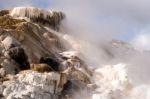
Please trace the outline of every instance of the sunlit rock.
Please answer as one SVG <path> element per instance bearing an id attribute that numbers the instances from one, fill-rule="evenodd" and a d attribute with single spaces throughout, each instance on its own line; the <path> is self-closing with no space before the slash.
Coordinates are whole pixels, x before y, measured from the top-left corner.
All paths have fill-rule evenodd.
<path id="1" fill-rule="evenodd" d="M 36 22 L 43 24 L 46 24 L 50 26 L 54 26 L 52 27 L 54 28 L 58 27 L 56 26 L 59 25 L 61 20 L 64 19 L 65 16 L 64 15 L 62 12 L 50 11 L 38 8 L 32 7 L 17 7 L 11 10 L 13 11 L 10 12 L 10 16 L 11 16 L 15 18 L 26 19 L 24 20 Z"/>
<path id="2" fill-rule="evenodd" d="M 2 43 L 7 51 L 9 49 L 16 46 L 20 46 L 19 42 L 14 38 L 10 36 L 7 36 L 2 42 Z"/>
<path id="3" fill-rule="evenodd" d="M 44 73 L 39 73 L 31 71 L 27 71 L 29 72 L 18 74 L 16 77 L 18 78 L 15 80 L 9 81 L 8 85 L 6 87 L 3 92 L 3 95 L 8 99 L 20 98 L 23 99 L 32 99 L 30 98 L 37 99 L 52 99 L 54 98 L 52 97 L 59 96 L 62 89 L 63 88 L 59 87 L 60 79 L 60 74 L 55 72 L 46 73 L 42 74 Z M 58 99 L 56 98 L 55 98 L 54 99 Z"/>

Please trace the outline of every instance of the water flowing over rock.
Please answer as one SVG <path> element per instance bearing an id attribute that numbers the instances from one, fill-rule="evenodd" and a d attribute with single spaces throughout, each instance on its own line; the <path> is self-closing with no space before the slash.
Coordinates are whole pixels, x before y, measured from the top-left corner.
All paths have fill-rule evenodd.
<path id="1" fill-rule="evenodd" d="M 62 12 L 50 11 L 45 10 L 43 9 L 32 7 L 18 7 L 14 8 L 10 13 L 10 16 L 15 17 L 13 18 L 18 18 L 28 20 L 35 22 L 36 22 L 49 25 L 49 26 L 53 26 L 53 28 L 54 28 L 58 27 L 56 26 L 59 25 L 61 20 L 64 19 L 65 16 L 64 15 Z"/>

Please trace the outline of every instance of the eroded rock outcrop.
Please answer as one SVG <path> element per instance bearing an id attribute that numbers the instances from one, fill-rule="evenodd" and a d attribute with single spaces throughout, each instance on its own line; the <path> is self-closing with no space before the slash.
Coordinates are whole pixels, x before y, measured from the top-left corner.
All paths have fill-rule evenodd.
<path id="1" fill-rule="evenodd" d="M 49 65 L 54 71 L 59 71 L 59 64 L 60 66 L 59 62 L 52 58 L 46 57 L 41 57 L 40 62 L 40 63 L 44 63 Z"/>
<path id="2" fill-rule="evenodd" d="M 60 94 L 63 88 L 59 87 L 60 79 L 60 74 L 55 72 L 47 73 L 41 73 L 30 71 L 26 71 L 28 72 L 23 72 L 19 74 L 16 75 L 16 79 L 13 80 L 3 84 L 6 88 L 4 88 L 3 94 L 6 98 L 7 99 L 20 99 L 18 98 L 25 99 L 58 99 Z"/>
<path id="3" fill-rule="evenodd" d="M 18 46 L 20 46 L 19 42 L 14 38 L 10 36 L 6 36 L 8 37 L 5 37 L 3 41 L 2 42 L 2 43 L 6 50 L 10 50 L 8 49 Z"/>
<path id="4" fill-rule="evenodd" d="M 45 65 L 40 64 L 40 58 L 43 57 L 50 57 L 54 58 L 64 49 L 60 42 L 59 38 L 53 31 L 55 31 L 59 29 L 60 22 L 64 19 L 64 14 L 61 12 L 51 11 L 47 11 L 39 8 L 29 7 L 19 7 L 21 8 L 16 8 L 9 10 L 1 10 L 0 13 L 0 89 L 4 89 L 2 83 L 11 82 L 6 84 L 9 86 L 4 86 L 9 90 L 5 90 L 6 94 L 2 94 L 4 90 L 0 90 L 0 98 L 4 97 L 2 98 L 12 99 L 16 97 L 23 97 L 24 92 L 24 88 L 27 88 L 27 96 L 24 96 L 25 98 L 26 99 L 30 93 L 27 82 L 33 80 L 28 78 L 28 80 L 25 84 L 23 81 L 19 80 L 21 75 L 22 79 L 23 78 L 23 74 L 18 74 L 18 73 L 23 70 L 30 69 L 30 64 L 34 64 L 34 66 L 31 65 L 33 71 L 42 72 L 41 74 L 35 73 L 29 72 L 31 73 L 26 73 L 28 77 L 36 78 L 38 74 L 39 80 L 34 82 L 39 83 L 40 79 L 44 79 L 41 81 L 45 81 L 45 83 L 41 82 L 41 84 L 45 84 L 47 79 L 51 79 L 53 78 L 47 75 L 49 74 L 44 74 L 44 72 L 50 72 L 54 70 L 49 66 L 47 65 L 49 64 L 43 64 Z M 51 96 L 54 99 L 55 95 L 50 95 L 55 93 L 51 91 L 47 93 L 49 91 L 43 91 L 48 89 L 46 89 L 42 87 L 38 88 L 37 86 L 30 85 L 32 86 L 29 87 L 34 89 L 32 91 L 31 89 L 32 95 L 38 96 L 33 98 L 36 99 L 41 99 L 41 95 L 46 96 L 45 99 L 49 99 Z M 53 80 L 52 80 L 52 85 L 47 86 L 45 87 L 50 89 L 48 90 L 54 90 L 51 88 L 56 86 L 53 84 Z M 17 94 L 18 88 L 20 88 L 22 95 L 18 96 L 16 96 Z M 57 71 L 56 75 L 60 76 L 60 75 Z M 42 78 L 46 76 L 48 76 L 48 78 Z M 54 76 L 54 80 L 58 78 Z M 16 79 L 10 79 L 14 77 L 16 77 Z M 51 32 L 48 28 L 51 28 Z M 18 75 L 17 77 L 15 76 L 17 73 Z M 11 77 L 9 76 L 7 75 L 11 75 Z M 51 82 L 47 82 L 47 83 L 51 83 Z M 41 92 L 37 91 L 41 90 Z M 57 94 L 57 90 L 55 90 L 56 92 Z M 32 84 L 31 82 L 29 85 Z M 14 88 L 13 90 L 11 89 Z"/>
<path id="5" fill-rule="evenodd" d="M 59 35 L 59 26 L 61 22 L 65 17 L 62 12 L 51 11 L 47 11 L 42 9 L 31 7 L 18 7 L 13 9 L 4 11 L 0 11 L 0 70 L 0 98 L 13 99 L 58 99 L 63 98 L 65 99 L 73 97 L 73 95 L 82 90 L 87 88 L 87 84 L 91 83 L 90 77 L 92 76 L 90 70 L 88 70 L 87 66 L 78 56 L 75 51 L 67 51 L 66 46 L 64 46 L 64 39 L 60 37 L 64 34 Z M 70 44 L 67 41 L 65 44 L 66 45 Z"/>
<path id="6" fill-rule="evenodd" d="M 0 12 L 0 16 L 8 15 L 9 14 L 9 10 L 1 10 Z"/>
<path id="7" fill-rule="evenodd" d="M 4 59 L 2 63 L 1 64 L 2 68 L 6 71 L 6 74 L 12 74 L 12 75 L 16 74 L 20 71 L 19 66 L 19 64 L 18 64 L 14 61 L 10 59 Z"/>
<path id="8" fill-rule="evenodd" d="M 60 23 L 63 18 L 64 20 L 65 15 L 61 12 L 52 11 L 48 11 L 43 9 L 32 7 L 17 7 L 13 9 L 10 11 L 10 16 L 11 16 L 15 18 L 25 19 L 25 20 L 34 22 L 44 24 L 42 25 L 47 25 L 52 27 L 56 29 L 60 28 L 58 27 L 57 27 Z"/>
<path id="9" fill-rule="evenodd" d="M 15 47 L 11 48 L 8 50 L 8 54 L 10 58 L 14 60 L 15 62 L 19 64 L 19 67 L 17 67 L 21 70 L 23 70 L 30 69 L 29 62 L 28 63 L 28 58 L 23 48 L 19 47 Z"/>

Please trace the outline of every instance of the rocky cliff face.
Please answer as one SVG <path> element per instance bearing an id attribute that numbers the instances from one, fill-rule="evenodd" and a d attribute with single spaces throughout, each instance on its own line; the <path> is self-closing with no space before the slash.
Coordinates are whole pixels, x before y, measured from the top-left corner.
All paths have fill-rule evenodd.
<path id="1" fill-rule="evenodd" d="M 0 85 L 0 98 L 9 99 L 59 99 L 63 97 L 68 97 L 68 91 L 68 87 L 72 86 L 72 83 L 67 83 L 72 81 L 77 82 L 83 83 L 84 87 L 88 83 L 90 83 L 90 77 L 91 75 L 85 64 L 79 59 L 77 55 L 70 53 L 67 56 L 64 51 L 67 51 L 66 47 L 62 45 L 64 41 L 60 36 L 60 34 L 58 34 L 60 22 L 65 18 L 65 15 L 61 12 L 43 10 L 43 9 L 31 7 L 19 7 L 9 10 L 1 10 L 0 13 Z M 77 89 L 81 88 L 79 85 Z M 73 94 L 72 92 L 69 97 Z M 67 46 L 67 41 L 66 44 Z M 73 85 L 76 86 L 78 85 Z"/>
<path id="2" fill-rule="evenodd" d="M 25 50 L 28 55 L 30 61 L 32 62 L 38 60 L 39 60 L 39 58 L 43 56 L 44 57 L 55 53 L 56 50 L 54 49 L 62 50 L 59 38 L 53 33 L 41 25 L 31 22 L 33 21 L 27 22 L 26 20 L 22 19 L 14 19 L 17 17 L 13 15 L 16 14 L 15 13 L 12 9 L 12 12 L 10 14 L 12 13 L 14 14 L 11 16 L 8 14 L 4 15 L 5 16 L 0 16 L 1 32 L 1 40 L 3 43 L 3 40 L 9 36 L 9 37 L 13 38 L 19 42 L 20 44 Z M 56 21 L 55 18 L 58 18 L 51 15 L 51 17 L 50 19 Z M 58 14 L 56 11 L 56 15 L 60 15 L 59 11 Z M 53 22 L 51 22 L 50 25 L 53 24 Z M 55 23 L 55 24 L 59 25 L 58 23 Z M 14 10 L 16 11 L 17 8 Z M 32 51 L 34 50 L 35 52 Z M 21 10 L 20 12 L 22 12 Z M 23 10 L 24 12 L 24 9 Z M 52 52 L 53 51 L 55 52 Z"/>

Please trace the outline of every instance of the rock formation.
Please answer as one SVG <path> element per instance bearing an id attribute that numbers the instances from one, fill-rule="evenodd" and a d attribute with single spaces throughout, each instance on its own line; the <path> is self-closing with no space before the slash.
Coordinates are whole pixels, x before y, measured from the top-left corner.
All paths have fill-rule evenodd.
<path id="1" fill-rule="evenodd" d="M 40 62 L 40 63 L 44 63 L 49 65 L 53 70 L 58 71 L 59 71 L 59 63 L 54 59 L 47 57 L 41 57 Z"/>
<path id="2" fill-rule="evenodd" d="M 20 65 L 19 68 L 21 70 L 29 69 L 30 68 L 27 55 L 26 54 L 23 48 L 19 47 L 12 47 L 14 48 L 10 48 L 8 51 L 8 54 L 10 58 L 14 60 L 14 61 Z"/>
<path id="3" fill-rule="evenodd" d="M 47 64 L 30 64 L 30 66 L 31 70 L 41 72 L 48 72 L 55 71 Z"/>
<path id="4" fill-rule="evenodd" d="M 8 82 L 5 84 L 3 85 L 6 87 L 3 92 L 3 94 L 6 98 L 7 99 L 20 99 L 18 98 L 25 99 L 58 99 L 59 96 L 62 89 L 58 87 L 60 80 L 59 82 L 60 76 L 60 74 L 55 72 L 47 73 L 39 73 L 31 71 L 27 71 L 29 72 L 23 73 L 16 75 L 16 79 L 13 80 Z"/>
<path id="5" fill-rule="evenodd" d="M 31 7 L 18 7 L 8 10 L 1 10 L 0 13 L 0 66 L 1 64 L 0 71 L 0 98 L 9 99 L 55 99 L 66 98 L 66 94 L 71 98 L 72 95 L 69 95 L 69 90 L 73 88 L 71 86 L 68 90 L 67 86 L 73 85 L 74 86 L 80 86 L 78 82 L 83 83 L 82 85 L 86 86 L 87 82 L 90 83 L 90 76 L 86 70 L 84 65 L 78 57 L 78 56 L 69 52 L 63 44 L 63 38 L 60 37 L 59 32 L 59 26 L 61 22 L 66 16 L 61 12 L 52 11 L 48 11 L 43 9 Z M 77 84 L 73 84 L 72 82 L 77 82 Z M 74 53 L 76 51 L 71 51 Z M 66 44 L 67 46 L 67 41 Z"/>
<path id="6" fill-rule="evenodd" d="M 63 13 L 61 12 L 52 11 L 48 11 L 43 9 L 32 7 L 17 7 L 13 9 L 10 11 L 10 16 L 14 17 L 15 18 L 19 18 L 28 20 L 34 22 L 40 23 L 44 25 L 48 25 L 56 29 L 57 27 L 58 29 L 57 25 L 59 25 L 61 20 L 65 17 Z"/>

